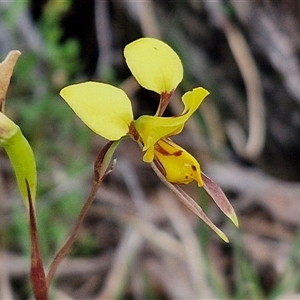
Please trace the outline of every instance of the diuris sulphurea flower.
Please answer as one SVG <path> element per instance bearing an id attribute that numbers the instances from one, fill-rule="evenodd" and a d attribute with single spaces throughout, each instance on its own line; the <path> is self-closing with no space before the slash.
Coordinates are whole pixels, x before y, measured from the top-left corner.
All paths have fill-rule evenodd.
<path id="1" fill-rule="evenodd" d="M 144 154 L 142 159 L 151 165 L 163 180 L 180 192 L 176 193 L 186 205 L 209 225 L 223 240 L 228 241 L 226 235 L 217 228 L 208 218 L 194 200 L 187 195 L 179 188 L 177 184 L 188 184 L 196 180 L 199 187 L 204 187 L 212 197 L 221 210 L 232 220 L 234 224 L 238 225 L 237 217 L 225 194 L 220 192 L 216 193 L 212 190 L 217 190 L 213 183 L 207 176 L 203 176 L 199 163 L 191 154 L 171 140 L 172 136 L 179 134 L 183 129 L 185 124 L 209 94 L 207 90 L 201 87 L 197 87 L 185 93 L 182 98 L 184 108 L 180 116 L 164 117 L 163 113 L 169 102 L 174 91 L 183 78 L 183 67 L 180 59 L 172 48 L 160 40 L 145 37 L 137 40 L 127 45 L 124 50 L 125 60 L 134 77 L 141 86 L 160 94 L 160 102 L 157 112 L 154 116 L 144 115 L 134 120 L 131 102 L 125 92 L 119 88 L 105 83 L 90 81 L 71 85 L 62 89 L 60 94 L 83 122 L 92 130 L 99 135 L 109 140 L 117 143 L 126 136 L 130 137 L 140 145 Z"/>

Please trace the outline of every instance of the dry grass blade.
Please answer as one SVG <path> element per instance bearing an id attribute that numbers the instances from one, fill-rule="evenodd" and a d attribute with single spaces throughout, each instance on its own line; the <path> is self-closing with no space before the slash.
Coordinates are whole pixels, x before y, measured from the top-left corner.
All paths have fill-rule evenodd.
<path id="1" fill-rule="evenodd" d="M 238 65 L 244 80 L 246 88 L 248 101 L 249 129 L 249 135 L 247 141 L 237 124 L 232 122 L 228 124 L 228 133 L 233 145 L 238 153 L 244 157 L 253 160 L 259 156 L 265 144 L 266 124 L 265 107 L 263 97 L 263 93 L 259 73 L 254 59 L 251 53 L 248 45 L 245 39 L 239 29 L 229 21 L 226 19 L 224 26 L 224 30 L 232 52 Z"/>
<path id="2" fill-rule="evenodd" d="M 180 208 L 178 203 L 177 203 L 176 199 L 171 199 L 169 195 L 167 196 L 162 195 L 162 200 L 161 202 L 164 208 L 167 215 L 171 221 L 173 226 L 178 234 L 183 246 L 185 255 L 185 260 L 187 264 L 187 267 L 191 280 L 193 292 L 195 298 L 208 299 L 212 299 L 214 294 L 210 288 L 206 276 L 205 264 L 203 260 L 203 254 L 200 247 L 198 239 L 193 229 L 191 224 L 185 215 Z"/>
<path id="3" fill-rule="evenodd" d="M 157 283 L 163 288 L 164 292 L 167 296 L 167 299 L 195 299 L 190 283 L 190 279 L 186 275 L 186 270 L 183 265 L 181 260 L 178 259 L 167 254 L 159 256 L 159 259 L 148 259 L 145 266 L 146 270 Z"/>
<path id="4" fill-rule="evenodd" d="M 0 266 L 1 264 L 0 273 L 0 299 L 13 299 L 13 294 L 12 290 L 10 286 L 10 282 L 9 281 L 10 277 L 9 270 L 8 272 L 7 268 L 3 267 L 5 261 L 9 261 L 7 256 L 5 252 L 1 251 L 0 254 Z"/>
<path id="5" fill-rule="evenodd" d="M 137 17 L 139 21 L 142 32 L 144 36 L 147 36 L 156 38 L 160 38 L 160 31 L 155 15 L 155 10 L 154 5 L 152 0 L 144 1 L 132 1 L 128 0 L 130 1 L 126 1 L 128 7 L 130 11 L 134 13 Z"/>
<path id="6" fill-rule="evenodd" d="M 127 227 L 128 225 L 135 230 L 140 234 L 149 242 L 152 247 L 161 252 L 164 252 L 177 257 L 183 257 L 184 255 L 183 247 L 179 241 L 171 235 L 162 230 L 161 230 L 151 223 L 143 220 L 141 217 L 125 213 L 115 208 L 111 209 L 94 207 L 89 213 L 90 216 L 104 216 L 108 219 L 113 220 L 122 225 Z"/>
<path id="7" fill-rule="evenodd" d="M 136 257 L 141 245 L 142 245 L 143 239 L 140 234 L 131 228 L 127 228 L 124 234 L 121 242 L 117 251 L 111 268 L 108 275 L 105 280 L 104 288 L 95 299 L 118 299 L 124 287 L 128 280 L 128 276 L 130 273 L 132 263 Z"/>

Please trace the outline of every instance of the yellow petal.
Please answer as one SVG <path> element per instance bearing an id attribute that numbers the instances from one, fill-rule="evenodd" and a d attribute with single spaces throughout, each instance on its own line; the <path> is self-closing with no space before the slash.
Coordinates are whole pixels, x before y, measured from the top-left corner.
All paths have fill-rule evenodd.
<path id="1" fill-rule="evenodd" d="M 62 97 L 69 105 L 83 122 L 93 131 L 103 137 L 109 140 L 117 140 L 128 133 L 130 123 L 133 121 L 133 116 L 131 103 L 128 97 L 123 90 L 120 89 L 111 85 L 97 82 L 87 82 L 83 83 L 68 86 L 62 89 L 60 93 Z"/>
<path id="2" fill-rule="evenodd" d="M 155 149 L 154 145 L 150 147 L 144 152 L 143 160 L 144 162 L 151 163 L 153 161 L 155 153 Z"/>
<path id="3" fill-rule="evenodd" d="M 184 110 L 182 114 L 188 114 L 188 118 L 196 111 L 201 104 L 205 98 L 205 97 L 209 95 L 209 91 L 201 87 L 197 87 L 192 90 L 187 92 L 183 95 L 182 100 L 184 104 Z"/>
<path id="4" fill-rule="evenodd" d="M 192 182 L 192 181 L 196 181 L 199 187 L 203 185 L 203 181 L 201 175 L 201 171 L 200 166 L 197 160 L 189 153 L 184 149 L 179 146 L 175 143 L 168 139 L 168 140 L 163 139 L 158 142 L 154 147 L 154 153 L 155 157 L 160 163 L 163 167 L 165 171 L 165 175 L 168 181 L 172 183 L 179 184 L 188 184 Z"/>
<path id="5" fill-rule="evenodd" d="M 174 117 L 167 117 L 145 116 L 147 115 L 142 116 L 135 121 L 135 126 L 143 142 L 144 146 L 143 150 L 145 151 L 159 141 L 160 139 L 177 134 L 181 132 L 183 128 L 185 123 L 198 108 L 204 99 L 209 93 L 208 91 L 203 88 L 199 87 L 188 92 L 183 95 L 182 100 L 184 104 L 184 109 L 182 115 Z"/>
<path id="6" fill-rule="evenodd" d="M 124 50 L 124 54 L 126 62 L 133 75 L 139 83 L 139 84 L 145 88 L 156 92 L 160 94 L 164 92 L 170 92 L 175 89 L 182 80 L 183 76 L 183 67 L 180 59 L 173 49 L 162 41 L 152 38 L 141 38 L 127 45 Z"/>

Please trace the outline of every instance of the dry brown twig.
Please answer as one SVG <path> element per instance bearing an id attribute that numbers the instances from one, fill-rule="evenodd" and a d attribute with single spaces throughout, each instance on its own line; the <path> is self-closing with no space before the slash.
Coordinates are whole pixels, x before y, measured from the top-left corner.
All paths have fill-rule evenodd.
<path id="1" fill-rule="evenodd" d="M 1 265 L 0 272 L 0 299 L 13 299 L 13 292 L 10 285 L 10 275 L 8 271 L 4 266 L 3 268 L 3 262 L 5 262 L 8 258 L 5 252 L 1 251 L 0 252 L 0 267 Z"/>
<path id="2" fill-rule="evenodd" d="M 109 4 L 107 0 L 100 1 L 95 1 L 95 24 L 99 51 L 101 54 L 98 60 L 98 66 L 97 66 L 100 76 L 104 75 L 106 71 L 110 69 L 112 66 L 113 61 L 112 56 L 113 51 L 112 40 L 112 34 L 110 18 L 109 11 Z"/>
<path id="3" fill-rule="evenodd" d="M 245 83 L 248 103 L 248 117 L 249 127 L 248 138 L 246 138 L 239 125 L 233 121 L 227 123 L 227 131 L 229 138 L 238 154 L 247 159 L 254 160 L 259 156 L 263 149 L 265 141 L 266 127 L 265 107 L 264 103 L 262 87 L 259 72 L 246 40 L 238 28 L 228 20 L 225 19 L 223 28 L 233 55 L 239 68 Z"/>

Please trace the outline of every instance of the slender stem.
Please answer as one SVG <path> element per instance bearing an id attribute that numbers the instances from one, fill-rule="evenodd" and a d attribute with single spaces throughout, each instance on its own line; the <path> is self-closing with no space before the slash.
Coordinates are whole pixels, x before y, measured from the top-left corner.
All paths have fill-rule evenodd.
<path id="1" fill-rule="evenodd" d="M 74 242 L 77 236 L 80 226 L 82 223 L 89 208 L 94 200 L 96 196 L 96 193 L 102 180 L 98 180 L 100 181 L 94 181 L 91 190 L 90 194 L 81 210 L 76 223 L 70 235 L 63 246 L 62 247 L 57 253 L 54 258 L 49 268 L 49 270 L 46 279 L 48 289 L 50 285 L 50 284 L 57 269 L 60 263 L 64 258 Z"/>
<path id="2" fill-rule="evenodd" d="M 112 170 L 115 160 L 113 161 L 112 166 L 109 166 L 110 162 L 112 159 L 113 154 L 117 147 L 121 139 L 117 141 L 109 141 L 102 149 L 98 155 L 95 161 L 94 166 L 94 179 L 89 196 L 83 206 L 80 212 L 76 223 L 70 235 L 63 246 L 57 253 L 50 265 L 48 273 L 46 279 L 48 289 L 55 273 L 60 263 L 64 258 L 76 239 L 81 224 L 82 224 L 88 210 L 94 200 L 96 196 L 97 191 L 101 183 Z"/>

